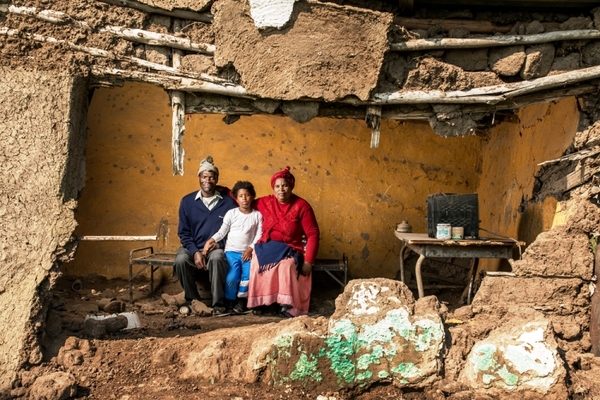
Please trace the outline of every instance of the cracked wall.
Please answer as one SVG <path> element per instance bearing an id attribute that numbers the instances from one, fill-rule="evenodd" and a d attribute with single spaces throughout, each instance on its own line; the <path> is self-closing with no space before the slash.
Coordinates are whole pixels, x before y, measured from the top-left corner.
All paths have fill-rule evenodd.
<path id="1" fill-rule="evenodd" d="M 315 209 L 322 231 L 320 258 L 340 258 L 343 252 L 349 257 L 350 273 L 355 277 L 396 277 L 400 244 L 393 234 L 396 223 L 407 218 L 415 232 L 426 232 L 426 197 L 432 193 L 479 193 L 481 227 L 531 242 L 541 232 L 551 227 L 557 201 L 534 204 L 522 200 L 531 198 L 538 163 L 561 155 L 572 141 L 579 116 L 575 98 L 526 108 L 519 111 L 519 123 L 503 122 L 485 136 L 441 138 L 425 123 L 383 120 L 380 148 L 369 149 L 370 132 L 362 121 L 317 118 L 303 125 L 285 117 L 271 116 L 243 117 L 233 125 L 224 124 L 220 116 L 195 114 L 187 117 L 183 145 L 186 153 L 184 177 L 171 175 L 170 110 L 166 93 L 160 89 L 144 84 L 127 84 L 122 88 L 97 90 L 92 101 L 89 118 L 88 174 L 77 215 L 79 235 L 155 235 L 161 217 L 169 222 L 166 250 L 174 251 L 180 245 L 176 233 L 178 203 L 183 195 L 197 189 L 197 180 L 193 174 L 200 159 L 211 153 L 222 171 L 219 183 L 232 187 L 237 180 L 251 180 L 260 196 L 270 193 L 269 179 L 273 172 L 289 164 L 298 181 L 296 192 L 310 201 Z M 81 242 L 76 260 L 67 266 L 67 274 L 83 276 L 92 272 L 109 277 L 127 277 L 128 251 L 145 243 L 105 243 Z M 498 268 L 493 260 L 487 269 Z M 119 201 L 115 201 L 114 193 L 120 193 Z"/>
<path id="2" fill-rule="evenodd" d="M 474 136 L 463 138 L 440 138 L 423 122 L 399 122 L 388 120 L 382 122 L 380 148 L 369 148 L 371 133 L 361 120 L 316 118 L 303 125 L 281 116 L 244 116 L 234 124 L 227 126 L 218 115 L 191 115 L 186 117 L 186 129 L 183 141 L 186 175 L 172 176 L 170 110 L 166 93 L 152 86 L 140 84 L 127 84 L 122 88 L 97 90 L 90 106 L 86 187 L 82 193 L 77 214 L 77 235 L 155 235 L 161 217 L 168 220 L 169 231 L 167 250 L 174 251 L 179 245 L 177 234 L 178 205 L 182 196 L 199 188 L 195 172 L 201 159 L 211 153 L 221 173 L 219 183 L 231 187 L 239 180 L 250 180 L 260 196 L 273 193 L 269 183 L 273 173 L 289 165 L 296 178 L 295 192 L 309 201 L 315 210 L 322 231 L 319 258 L 341 258 L 343 252 L 348 256 L 353 277 L 396 276 L 400 243 L 393 234 L 396 224 L 406 217 L 418 232 L 426 229 L 425 213 L 427 193 L 440 192 L 473 192 L 478 184 L 479 139 Z M 111 278 L 127 276 L 129 250 L 147 244 L 127 242 L 81 242 L 74 262 L 66 266 L 68 275 L 84 276 L 93 272 Z"/>
<path id="3" fill-rule="evenodd" d="M 42 356 L 35 340 L 45 316 L 40 315 L 44 307 L 44 297 L 49 281 L 55 278 L 56 262 L 71 256 L 65 247 L 76 225 L 74 216 L 75 198 L 83 183 L 83 159 L 85 142 L 83 132 L 87 90 L 81 80 L 62 73 L 31 72 L 21 68 L 1 67 L 0 72 L 0 168 L 0 263 L 0 347 L 0 391 L 7 389 L 14 378 L 17 368 L 24 363 L 38 363 Z"/>

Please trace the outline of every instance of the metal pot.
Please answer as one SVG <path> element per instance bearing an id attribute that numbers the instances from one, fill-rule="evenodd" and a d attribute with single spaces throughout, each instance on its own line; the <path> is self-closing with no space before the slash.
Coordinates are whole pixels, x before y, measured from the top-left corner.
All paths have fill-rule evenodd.
<path id="1" fill-rule="evenodd" d="M 412 232 L 412 227 L 406 220 L 402 220 L 401 222 L 397 224 L 397 226 L 396 230 L 401 233 L 408 233 Z"/>

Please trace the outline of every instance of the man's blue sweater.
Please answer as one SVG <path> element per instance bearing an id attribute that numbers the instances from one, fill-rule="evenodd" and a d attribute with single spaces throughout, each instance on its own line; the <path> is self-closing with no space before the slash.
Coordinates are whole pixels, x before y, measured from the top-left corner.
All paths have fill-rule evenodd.
<path id="1" fill-rule="evenodd" d="M 201 198 L 195 199 L 199 191 L 195 191 L 185 196 L 181 201 L 179 209 L 179 216 L 178 235 L 182 244 L 192 256 L 196 251 L 202 251 L 204 245 L 221 227 L 225 213 L 229 210 L 237 207 L 236 203 L 229 195 L 224 195 L 211 210 L 206 207 Z M 220 248 L 224 248 L 224 241 L 219 242 Z"/>

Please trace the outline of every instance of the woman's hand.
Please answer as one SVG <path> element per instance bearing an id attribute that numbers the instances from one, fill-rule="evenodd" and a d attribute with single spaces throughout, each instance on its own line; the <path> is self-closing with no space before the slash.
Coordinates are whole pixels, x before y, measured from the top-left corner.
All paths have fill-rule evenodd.
<path id="1" fill-rule="evenodd" d="M 242 261 L 245 262 L 251 259 L 252 257 L 253 252 L 253 248 L 251 248 L 249 247 L 242 255 Z"/>
<path id="2" fill-rule="evenodd" d="M 302 267 L 301 274 L 305 276 L 310 276 L 311 272 L 312 274 L 313 263 L 308 262 L 304 262 L 303 266 Z"/>

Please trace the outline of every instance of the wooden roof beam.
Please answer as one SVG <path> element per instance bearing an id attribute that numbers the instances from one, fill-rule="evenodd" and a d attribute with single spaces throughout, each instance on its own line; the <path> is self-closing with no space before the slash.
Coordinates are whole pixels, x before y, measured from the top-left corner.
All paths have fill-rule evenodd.
<path id="1" fill-rule="evenodd" d="M 584 30 L 559 31 L 537 34 L 521 35 L 494 36 L 478 38 L 436 38 L 411 40 L 406 42 L 390 44 L 390 50 L 395 51 L 415 51 L 439 49 L 455 49 L 476 48 L 493 47 L 547 43 L 559 41 L 596 39 L 600 38 L 600 31 L 594 29 Z"/>
<path id="2" fill-rule="evenodd" d="M 213 14 L 177 9 L 169 10 L 152 6 L 133 0 L 99 0 L 99 1 L 110 4 L 120 6 L 132 8 L 140 11 L 184 19 L 186 19 L 208 23 L 212 23 L 213 18 Z"/>

